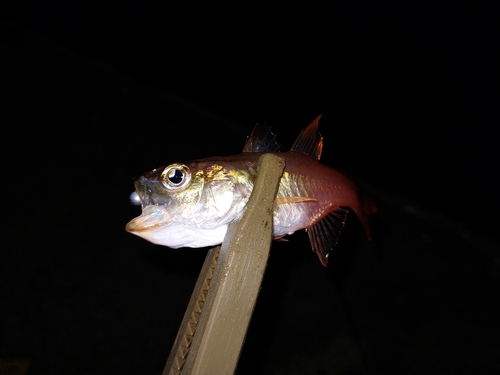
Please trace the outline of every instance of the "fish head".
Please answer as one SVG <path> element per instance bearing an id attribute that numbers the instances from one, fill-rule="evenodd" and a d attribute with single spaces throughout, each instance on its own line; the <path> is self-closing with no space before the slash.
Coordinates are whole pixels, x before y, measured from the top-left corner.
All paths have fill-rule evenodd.
<path id="1" fill-rule="evenodd" d="M 146 173 L 135 181 L 135 193 L 141 205 L 142 211 L 141 215 L 130 221 L 126 226 L 126 230 L 151 242 L 173 248 L 184 247 L 196 247 L 211 246 L 222 242 L 228 223 L 234 219 L 243 208 L 250 195 L 253 184 L 249 181 L 245 172 L 213 162 L 194 161 L 189 163 L 175 163 Z"/>

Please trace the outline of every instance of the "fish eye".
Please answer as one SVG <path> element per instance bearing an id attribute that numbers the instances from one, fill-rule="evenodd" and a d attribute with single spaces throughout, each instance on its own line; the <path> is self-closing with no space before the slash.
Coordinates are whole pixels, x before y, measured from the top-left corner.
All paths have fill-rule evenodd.
<path id="1" fill-rule="evenodd" d="M 171 164 L 165 168 L 161 174 L 161 182 L 167 189 L 172 190 L 176 190 L 181 188 L 187 185 L 191 178 L 191 173 L 189 169 L 186 165 L 182 164 Z"/>

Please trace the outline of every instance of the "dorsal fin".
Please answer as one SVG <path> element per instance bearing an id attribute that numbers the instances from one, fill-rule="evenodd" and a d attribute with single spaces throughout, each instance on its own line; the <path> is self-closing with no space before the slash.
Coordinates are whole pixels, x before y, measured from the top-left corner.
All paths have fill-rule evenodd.
<path id="1" fill-rule="evenodd" d="M 271 132 L 271 128 L 265 124 L 259 124 L 257 123 L 254 128 L 250 136 L 248 136 L 243 148 L 243 152 L 279 152 L 280 145 L 276 143 L 276 136 Z"/>
<path id="2" fill-rule="evenodd" d="M 331 212 L 318 222 L 307 229 L 307 231 L 313 251 L 316 253 L 321 263 L 326 267 L 328 263 L 328 256 L 332 248 L 336 245 L 341 232 L 343 228 L 349 211 L 342 208 L 338 208 Z"/>
<path id="3" fill-rule="evenodd" d="M 318 131 L 318 124 L 320 119 L 322 115 L 320 115 L 310 123 L 307 128 L 303 129 L 297 138 L 290 150 L 296 152 L 304 154 L 312 157 L 317 160 L 320 160 L 323 144 L 323 137 Z"/>

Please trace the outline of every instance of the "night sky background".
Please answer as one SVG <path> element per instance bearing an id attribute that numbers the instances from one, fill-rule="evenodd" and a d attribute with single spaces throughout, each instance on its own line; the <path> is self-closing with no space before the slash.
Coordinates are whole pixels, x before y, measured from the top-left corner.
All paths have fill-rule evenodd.
<path id="1" fill-rule="evenodd" d="M 321 266 L 302 232 L 274 245 L 236 374 L 496 374 L 500 368 L 500 251 L 498 187 L 500 103 L 500 6 L 482 2 L 255 1 L 225 2 L 131 0 L 91 2 L 48 1 L 0 1 L 0 88 L 3 218 L 0 258 L 0 374 L 161 374 L 207 249 L 170 249 L 156 246 L 125 232 L 124 225 L 141 210 L 128 202 L 134 180 L 144 172 L 172 162 L 238 153 L 256 121 L 271 125 L 283 150 L 288 150 L 301 129 L 322 112 L 320 130 L 325 140 L 322 162 L 347 174 L 378 203 L 379 212 L 371 218 L 373 241 L 367 242 L 355 215 L 351 215 L 327 270 Z"/>

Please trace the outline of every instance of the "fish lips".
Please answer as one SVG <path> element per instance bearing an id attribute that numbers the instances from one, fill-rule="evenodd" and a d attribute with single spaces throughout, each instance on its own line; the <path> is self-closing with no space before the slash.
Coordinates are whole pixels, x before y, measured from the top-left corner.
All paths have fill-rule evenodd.
<path id="1" fill-rule="evenodd" d="M 174 221 L 168 214 L 167 210 L 165 206 L 155 205 L 151 205 L 143 207 L 141 215 L 128 222 L 125 229 L 129 232 L 140 236 L 145 237 L 146 233 L 152 232 L 160 228 L 170 225 Z"/>

